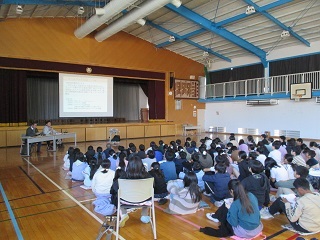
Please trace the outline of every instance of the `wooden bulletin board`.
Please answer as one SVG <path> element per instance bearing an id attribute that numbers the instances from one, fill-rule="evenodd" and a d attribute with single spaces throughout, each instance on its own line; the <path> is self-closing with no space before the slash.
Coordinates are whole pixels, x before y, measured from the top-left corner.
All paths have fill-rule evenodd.
<path id="1" fill-rule="evenodd" d="M 174 84 L 174 95 L 175 99 L 198 99 L 199 97 L 199 82 L 195 80 L 191 80 L 175 79 Z"/>

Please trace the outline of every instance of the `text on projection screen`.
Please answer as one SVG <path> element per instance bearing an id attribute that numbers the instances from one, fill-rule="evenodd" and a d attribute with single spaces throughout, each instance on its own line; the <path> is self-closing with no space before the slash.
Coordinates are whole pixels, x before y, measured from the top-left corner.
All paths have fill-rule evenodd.
<path id="1" fill-rule="evenodd" d="M 83 75 L 67 74 L 60 74 L 59 77 L 60 113 L 60 117 L 106 117 L 113 116 L 113 77 L 104 77 Z"/>

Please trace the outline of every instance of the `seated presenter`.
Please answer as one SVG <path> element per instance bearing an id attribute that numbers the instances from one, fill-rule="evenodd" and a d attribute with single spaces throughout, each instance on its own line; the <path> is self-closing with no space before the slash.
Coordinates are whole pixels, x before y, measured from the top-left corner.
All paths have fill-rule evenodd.
<path id="1" fill-rule="evenodd" d="M 27 128 L 26 132 L 26 136 L 33 137 L 34 137 L 40 134 L 38 131 L 37 126 L 37 122 L 32 122 L 32 124 Z M 37 152 L 40 152 L 41 145 L 41 141 L 37 143 Z"/>
<path id="2" fill-rule="evenodd" d="M 51 124 L 51 121 L 49 120 L 47 120 L 43 129 L 42 133 L 45 135 L 50 135 L 55 134 L 58 132 L 54 130 Z M 47 141 L 47 149 L 51 149 L 52 148 L 50 142 L 51 144 L 51 141 Z"/>

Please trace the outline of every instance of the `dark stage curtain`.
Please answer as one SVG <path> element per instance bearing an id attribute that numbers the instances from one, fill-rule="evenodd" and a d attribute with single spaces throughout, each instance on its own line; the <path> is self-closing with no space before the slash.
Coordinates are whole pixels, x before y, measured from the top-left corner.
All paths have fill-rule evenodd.
<path id="1" fill-rule="evenodd" d="M 149 119 L 165 119 L 165 82 L 163 81 L 148 81 L 148 94 L 149 114 Z"/>
<path id="2" fill-rule="evenodd" d="M 45 75 L 39 74 L 41 75 L 32 75 L 27 78 L 27 91 L 28 95 L 27 99 L 28 113 L 28 121 L 39 120 L 59 119 L 59 85 L 58 74 L 51 76 Z"/>
<path id="3" fill-rule="evenodd" d="M 210 83 L 212 84 L 219 83 L 236 81 L 241 80 L 251 79 L 264 77 L 264 68 L 262 64 L 255 64 L 257 65 L 245 66 L 246 67 L 233 68 L 233 70 L 229 69 L 213 72 L 209 72 L 210 78 Z M 207 84 L 209 84 L 208 81 Z"/>
<path id="4" fill-rule="evenodd" d="M 1 96 L 0 107 L 1 114 L 0 115 L 0 123 L 12 123 L 27 122 L 27 94 L 26 90 L 27 86 L 26 81 L 26 72 L 24 71 L 9 70 L 5 69 L 0 69 L 0 85 L 1 83 L 0 92 Z"/>
<path id="5" fill-rule="evenodd" d="M 313 55 L 295 58 L 283 60 L 278 61 L 270 62 L 269 66 L 270 70 L 270 76 L 274 76 L 291 74 L 307 72 L 318 71 L 320 70 L 320 54 L 315 54 L 317 55 Z"/>

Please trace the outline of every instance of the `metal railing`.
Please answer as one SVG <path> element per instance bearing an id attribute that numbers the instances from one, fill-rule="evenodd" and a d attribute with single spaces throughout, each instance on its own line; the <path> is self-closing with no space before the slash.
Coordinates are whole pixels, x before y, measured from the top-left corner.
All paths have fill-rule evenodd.
<path id="1" fill-rule="evenodd" d="M 309 72 L 293 74 L 276 76 L 265 78 L 259 78 L 229 82 L 210 84 L 199 87 L 201 88 L 205 88 L 205 94 L 206 98 L 219 98 L 243 96 L 254 95 L 271 94 L 278 93 L 284 93 L 288 94 L 290 91 L 290 85 L 298 83 L 305 83 L 312 82 L 312 90 L 320 90 L 320 71 L 315 71 L 313 72 Z"/>

